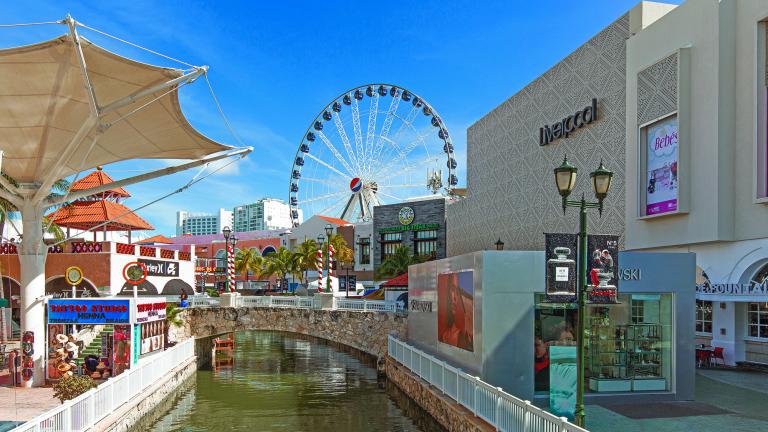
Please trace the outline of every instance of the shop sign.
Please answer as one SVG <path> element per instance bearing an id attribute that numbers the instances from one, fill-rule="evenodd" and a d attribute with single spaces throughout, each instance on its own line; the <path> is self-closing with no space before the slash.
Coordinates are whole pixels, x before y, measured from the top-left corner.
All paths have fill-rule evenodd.
<path id="1" fill-rule="evenodd" d="M 387 227 L 378 229 L 380 233 L 389 232 L 413 231 L 437 230 L 440 224 L 414 224 L 412 225 L 405 225 L 393 227 Z"/>
<path id="2" fill-rule="evenodd" d="M 597 99 L 593 98 L 591 104 L 583 109 L 578 111 L 572 115 L 566 117 L 560 121 L 551 125 L 546 125 L 540 128 L 540 136 L 539 142 L 540 146 L 547 145 L 556 140 L 562 138 L 567 138 L 570 134 L 583 127 L 594 122 L 598 117 Z"/>
<path id="3" fill-rule="evenodd" d="M 413 221 L 415 217 L 415 213 L 413 208 L 407 206 L 400 209 L 398 215 L 399 222 L 403 225 L 410 225 Z"/>
<path id="4" fill-rule="evenodd" d="M 432 312 L 433 308 L 431 301 L 416 300 L 414 299 L 410 301 L 410 310 L 420 312 Z"/>
<path id="5" fill-rule="evenodd" d="M 576 301 L 577 291 L 577 278 L 576 255 L 578 244 L 578 238 L 577 234 L 557 233 L 545 233 L 546 275 L 546 286 L 545 290 L 547 302 L 562 303 L 571 303 Z"/>
<path id="6" fill-rule="evenodd" d="M 638 281 L 642 280 L 642 273 L 641 269 L 637 268 L 623 268 L 625 269 L 620 269 L 618 275 L 618 279 L 622 281 L 630 281 L 634 280 Z"/>
<path id="7" fill-rule="evenodd" d="M 211 266 L 196 266 L 195 268 L 195 272 L 198 273 L 213 273 L 217 271 L 217 267 Z"/>
<path id="8" fill-rule="evenodd" d="M 678 207 L 678 116 L 673 115 L 645 127 L 646 152 L 645 150 L 646 163 L 645 184 L 646 202 L 645 215 L 651 215 L 662 214 L 676 211 Z"/>
<path id="9" fill-rule="evenodd" d="M 156 298 L 136 298 L 136 305 L 137 309 L 136 318 L 136 323 L 144 323 L 153 321 L 164 320 L 166 319 L 166 302 Z"/>
<path id="10" fill-rule="evenodd" d="M 48 301 L 48 324 L 126 324 L 130 322 L 129 300 L 108 300 L 86 301 L 78 299 L 52 299 Z"/>
<path id="11" fill-rule="evenodd" d="M 735 284 L 713 284 L 707 283 L 696 285 L 696 292 L 701 294 L 724 295 L 742 295 L 746 296 L 753 295 L 768 295 L 768 282 L 761 283 Z"/>
<path id="12" fill-rule="evenodd" d="M 149 276 L 174 277 L 179 277 L 179 270 L 178 263 L 174 262 L 166 261 L 143 259 L 138 259 L 138 262 L 145 265 Z"/>
<path id="13" fill-rule="evenodd" d="M 356 289 L 357 279 L 357 275 L 351 275 L 347 276 L 338 276 L 339 284 L 339 290 L 346 293 L 347 287 L 348 282 L 349 284 L 349 290 L 354 293 Z"/>

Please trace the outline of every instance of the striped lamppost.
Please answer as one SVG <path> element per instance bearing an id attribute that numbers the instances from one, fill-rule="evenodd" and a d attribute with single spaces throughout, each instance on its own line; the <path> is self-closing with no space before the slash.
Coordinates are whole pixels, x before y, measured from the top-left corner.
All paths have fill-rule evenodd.
<path id="1" fill-rule="evenodd" d="M 234 278 L 234 253 L 232 245 L 230 243 L 230 239 L 232 232 L 231 228 L 227 226 L 222 229 L 222 233 L 225 240 L 226 274 L 225 291 L 233 292 L 232 285 Z"/>

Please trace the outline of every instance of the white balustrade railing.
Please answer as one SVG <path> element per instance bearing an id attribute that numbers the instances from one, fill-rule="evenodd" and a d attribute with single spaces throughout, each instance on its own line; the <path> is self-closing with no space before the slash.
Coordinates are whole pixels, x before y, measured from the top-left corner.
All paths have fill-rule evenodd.
<path id="1" fill-rule="evenodd" d="M 180 365 L 195 356 L 195 339 L 190 338 L 162 352 L 141 360 L 132 368 L 115 377 L 109 379 L 95 388 L 61 405 L 26 422 L 12 430 L 12 432 L 39 431 L 64 432 L 74 432 L 87 431 L 100 421 L 121 407 L 130 400 L 140 395 L 150 386 L 158 382 L 161 378 Z"/>
<path id="2" fill-rule="evenodd" d="M 313 309 L 321 308 L 321 302 L 315 297 L 293 296 L 237 296 L 232 298 L 237 307 L 267 307 Z M 334 297 L 330 308 L 336 310 L 365 311 L 395 312 L 404 310 L 395 302 L 391 301 L 356 299 L 338 298 Z M 193 296 L 189 298 L 189 307 L 215 307 L 220 305 L 218 299 L 205 296 Z"/>
<path id="3" fill-rule="evenodd" d="M 388 341 L 388 354 L 404 366 L 482 419 L 495 427 L 497 431 L 512 432 L 588 432 L 587 430 L 569 422 L 566 418 L 556 416 L 535 406 L 483 381 L 478 377 L 469 374 L 390 335 Z"/>

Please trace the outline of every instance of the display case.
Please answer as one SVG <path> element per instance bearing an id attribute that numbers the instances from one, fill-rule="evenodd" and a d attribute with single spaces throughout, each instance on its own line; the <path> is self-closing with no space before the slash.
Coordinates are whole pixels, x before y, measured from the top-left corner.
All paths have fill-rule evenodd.
<path id="1" fill-rule="evenodd" d="M 640 324 L 612 325 L 606 317 L 596 316 L 591 319 L 589 363 L 590 367 L 589 386 L 590 390 L 597 392 L 662 391 L 666 390 L 666 381 L 663 376 L 663 366 L 661 344 L 663 327 L 659 324 Z"/>
<path id="2" fill-rule="evenodd" d="M 661 342 L 662 338 L 662 326 L 658 324 L 632 324 L 626 326 L 626 342 L 628 357 L 628 373 L 632 381 L 632 391 L 666 391 L 666 381 L 663 376 L 663 362 Z"/>
<path id="3" fill-rule="evenodd" d="M 591 318 L 591 325 L 589 361 L 590 366 L 589 389 L 596 392 L 624 392 L 632 390 L 632 383 L 628 373 L 628 357 L 626 341 L 626 326 L 611 325 L 610 320 L 606 317 L 597 316 Z"/>

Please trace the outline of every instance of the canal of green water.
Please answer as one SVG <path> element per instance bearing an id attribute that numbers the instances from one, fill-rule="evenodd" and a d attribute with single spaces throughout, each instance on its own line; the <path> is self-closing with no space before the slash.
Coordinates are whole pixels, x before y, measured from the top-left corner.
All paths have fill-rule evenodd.
<path id="1" fill-rule="evenodd" d="M 201 431 L 280 431 L 345 432 L 370 431 L 435 432 L 443 430 L 435 421 L 396 387 L 382 378 L 378 378 L 375 363 L 369 359 L 319 341 L 279 332 L 252 331 L 237 333 L 233 364 L 209 371 L 201 370 L 164 403 L 151 418 L 157 420 L 136 425 L 133 430 L 194 432 Z"/>

